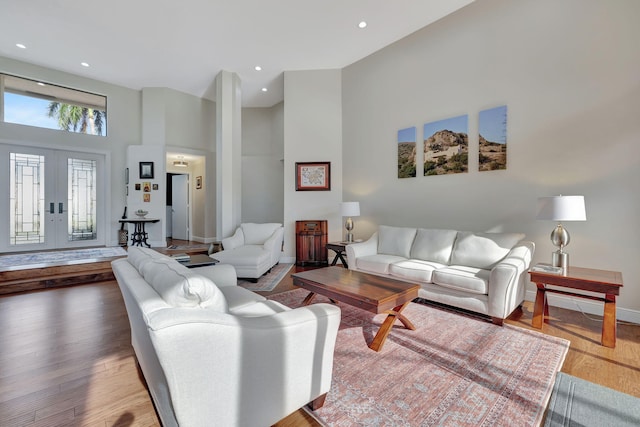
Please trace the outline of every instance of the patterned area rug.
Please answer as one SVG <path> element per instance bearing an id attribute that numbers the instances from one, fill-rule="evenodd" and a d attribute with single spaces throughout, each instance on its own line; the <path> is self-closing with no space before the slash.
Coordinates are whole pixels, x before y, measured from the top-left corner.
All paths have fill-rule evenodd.
<path id="1" fill-rule="evenodd" d="M 264 275 L 259 279 L 257 283 L 254 283 L 248 280 L 238 279 L 238 285 L 252 291 L 272 291 L 290 270 L 293 265 L 294 264 L 280 263 L 272 268 L 271 272 Z"/>
<path id="2" fill-rule="evenodd" d="M 566 340 L 507 325 L 500 327 L 479 319 L 421 304 L 410 304 L 403 313 L 413 322 L 417 329 L 410 332 L 397 321 L 380 353 L 367 348 L 386 315 L 375 315 L 340 303 L 342 319 L 336 345 L 332 386 L 324 406 L 313 413 L 326 425 L 335 426 L 539 426 L 556 377 L 570 346 Z M 297 308 L 308 291 L 297 289 L 268 297 Z M 318 296 L 313 302 L 327 302 L 326 298 Z"/>
<path id="3" fill-rule="evenodd" d="M 101 258 L 108 258 L 126 256 L 127 252 L 123 248 L 118 246 L 118 247 L 93 248 L 70 250 L 29 253 L 6 255 L 0 256 L 0 268 L 46 263 L 51 263 Z"/>

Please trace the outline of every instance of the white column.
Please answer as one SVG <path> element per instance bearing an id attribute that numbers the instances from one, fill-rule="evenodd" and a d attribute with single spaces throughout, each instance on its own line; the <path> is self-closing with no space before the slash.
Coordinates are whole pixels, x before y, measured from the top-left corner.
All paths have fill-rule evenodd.
<path id="1" fill-rule="evenodd" d="M 230 236 L 241 221 L 241 85 L 240 79 L 237 74 L 222 70 L 216 77 L 216 194 L 216 235 L 218 239 Z"/>

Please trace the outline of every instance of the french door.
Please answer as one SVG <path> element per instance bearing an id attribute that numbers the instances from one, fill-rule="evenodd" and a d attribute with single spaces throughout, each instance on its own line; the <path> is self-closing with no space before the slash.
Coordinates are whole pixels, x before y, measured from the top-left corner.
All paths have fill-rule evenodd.
<path id="1" fill-rule="evenodd" d="M 101 246 L 105 244 L 104 227 L 104 155 L 27 147 L 4 145 L 0 144 L 0 164 L 4 165 L 0 170 L 0 252 L 13 252 L 89 246 Z"/>

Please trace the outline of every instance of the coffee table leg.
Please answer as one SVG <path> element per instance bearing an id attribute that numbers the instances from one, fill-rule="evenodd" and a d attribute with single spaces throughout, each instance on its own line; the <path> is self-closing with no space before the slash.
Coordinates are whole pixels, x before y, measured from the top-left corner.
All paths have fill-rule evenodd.
<path id="1" fill-rule="evenodd" d="M 548 315 L 548 308 L 546 298 L 546 292 L 545 285 L 541 283 L 536 283 L 537 288 L 536 297 L 534 305 L 534 309 L 532 321 L 532 326 L 535 328 L 541 329 L 543 324 L 545 314 Z"/>
<path id="2" fill-rule="evenodd" d="M 400 320 L 405 327 L 411 330 L 416 330 L 415 326 L 401 313 L 411 301 L 409 301 L 391 310 L 385 311 L 388 315 L 369 347 L 370 348 L 375 351 L 380 351 L 384 344 L 388 335 L 394 324 L 396 319 Z"/>
<path id="3" fill-rule="evenodd" d="M 302 303 L 302 306 L 305 306 L 310 305 L 316 294 L 314 292 L 310 292 L 305 298 Z"/>

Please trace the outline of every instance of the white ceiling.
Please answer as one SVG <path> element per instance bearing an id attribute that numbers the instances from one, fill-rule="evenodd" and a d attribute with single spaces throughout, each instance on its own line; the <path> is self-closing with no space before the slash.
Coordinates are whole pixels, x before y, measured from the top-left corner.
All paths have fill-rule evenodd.
<path id="1" fill-rule="evenodd" d="M 103 2 L 89 2 L 85 0 L 0 0 L 0 55 L 138 90 L 144 87 L 167 87 L 200 97 L 215 98 L 212 86 L 215 76 L 222 70 L 238 73 L 242 83 L 243 107 L 271 107 L 283 99 L 283 71 L 343 68 L 470 3 L 475 0 L 240 0 L 110 0 Z M 366 29 L 358 29 L 359 21 L 367 21 Z M 17 48 L 16 43 L 25 44 L 26 49 Z M 80 66 L 81 61 L 89 63 L 91 67 Z M 255 65 L 260 65 L 264 70 L 254 71 Z"/>

